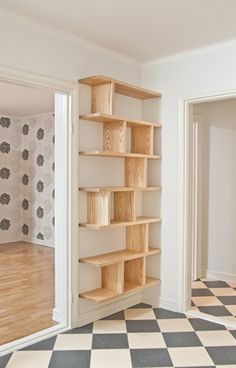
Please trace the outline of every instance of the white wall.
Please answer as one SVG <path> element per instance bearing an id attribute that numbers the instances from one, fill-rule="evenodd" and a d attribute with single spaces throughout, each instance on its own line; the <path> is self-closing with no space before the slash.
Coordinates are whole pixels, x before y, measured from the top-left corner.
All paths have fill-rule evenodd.
<path id="1" fill-rule="evenodd" d="M 178 272 L 182 272 L 178 267 L 178 189 L 178 173 L 179 163 L 178 159 L 180 98 L 191 97 L 231 90 L 236 90 L 236 75 L 235 71 L 236 59 L 236 43 L 232 42 L 220 47 L 210 48 L 201 52 L 191 53 L 163 60 L 159 63 L 144 66 L 142 72 L 142 84 L 153 89 L 159 90 L 163 93 L 160 118 L 163 122 L 162 135 L 162 183 L 163 187 L 162 198 L 162 215 L 163 219 L 162 226 L 162 276 L 161 298 L 167 302 L 173 309 L 178 307 Z"/>
<path id="2" fill-rule="evenodd" d="M 236 155 L 236 99 L 219 101 L 194 105 L 194 112 L 200 116 L 199 129 L 199 171 L 200 211 L 199 216 L 201 223 L 200 245 L 202 250 L 201 253 L 201 267 L 203 275 L 210 274 L 226 278 L 231 276 L 236 277 L 236 268 L 235 264 L 236 252 L 235 241 L 236 243 L 236 222 L 235 218 L 236 208 L 236 199 L 235 195 L 236 181 L 235 159 Z"/>

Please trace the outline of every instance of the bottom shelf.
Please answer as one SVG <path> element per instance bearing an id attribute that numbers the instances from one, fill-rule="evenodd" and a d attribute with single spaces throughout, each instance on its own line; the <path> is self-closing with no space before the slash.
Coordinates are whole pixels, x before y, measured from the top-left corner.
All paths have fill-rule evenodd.
<path id="1" fill-rule="evenodd" d="M 158 279 L 150 277 L 146 277 L 146 281 L 144 286 L 138 284 L 133 282 L 125 281 L 124 287 L 124 291 L 123 293 L 119 293 L 115 291 L 103 288 L 100 288 L 96 289 L 86 292 L 79 294 L 80 298 L 93 301 L 99 303 L 106 302 L 104 301 L 110 300 L 129 293 L 141 290 L 148 287 L 151 287 L 160 283 L 160 279 Z"/>

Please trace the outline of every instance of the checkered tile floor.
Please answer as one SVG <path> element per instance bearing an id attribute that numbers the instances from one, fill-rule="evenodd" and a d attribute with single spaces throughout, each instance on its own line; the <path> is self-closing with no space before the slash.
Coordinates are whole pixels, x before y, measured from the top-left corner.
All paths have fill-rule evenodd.
<path id="1" fill-rule="evenodd" d="M 188 318 L 183 314 L 171 312 L 160 308 L 156 309 L 144 304 L 140 304 L 133 307 L 83 327 L 72 330 L 31 346 L 7 356 L 0 358 L 0 368 L 117 368 L 146 367 L 219 367 L 236 367 L 236 330 L 228 330 L 222 325 L 195 318 Z"/>
<path id="2" fill-rule="evenodd" d="M 223 317 L 229 320 L 235 321 L 236 315 L 236 283 L 227 283 L 223 281 L 216 281 L 203 279 L 193 282 L 192 287 L 192 306 L 194 309 L 207 314 L 222 318 Z"/>

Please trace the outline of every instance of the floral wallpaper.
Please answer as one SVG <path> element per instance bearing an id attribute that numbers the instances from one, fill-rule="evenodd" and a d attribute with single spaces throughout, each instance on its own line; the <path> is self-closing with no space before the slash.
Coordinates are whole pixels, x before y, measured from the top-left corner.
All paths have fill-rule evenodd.
<path id="1" fill-rule="evenodd" d="M 54 183 L 54 173 L 55 169 L 54 154 L 54 145 L 55 141 L 54 132 L 54 120 L 53 113 L 49 113 L 27 118 L 18 118 L 0 117 L 0 242 L 23 240 L 37 242 L 42 244 L 53 245 L 54 241 L 54 228 L 55 224 L 54 211 L 54 200 L 55 196 Z"/>

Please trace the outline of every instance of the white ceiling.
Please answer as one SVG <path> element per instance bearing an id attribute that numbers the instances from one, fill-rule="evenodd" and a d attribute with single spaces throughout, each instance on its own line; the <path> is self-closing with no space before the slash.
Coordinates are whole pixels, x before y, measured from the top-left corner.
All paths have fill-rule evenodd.
<path id="1" fill-rule="evenodd" d="M 59 29 L 90 41 L 104 47 L 111 49 L 140 61 L 145 62 L 168 55 L 225 41 L 236 37 L 236 0 L 230 0 L 42 0 L 38 1 L 32 0 L 0 0 L 0 7 L 6 10 L 29 17 L 51 27 L 55 27 Z"/>
<path id="2" fill-rule="evenodd" d="M 39 89 L 17 85 L 3 82 L 0 82 L 0 115 L 3 115 L 19 117 L 34 115 L 54 111 L 54 93 L 50 91 L 43 89 Z"/>

